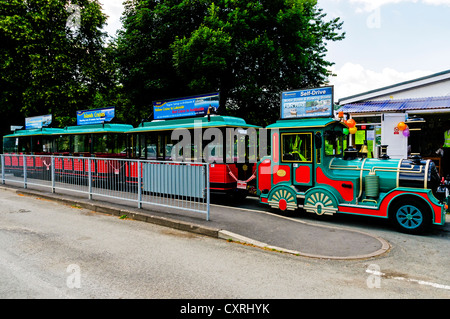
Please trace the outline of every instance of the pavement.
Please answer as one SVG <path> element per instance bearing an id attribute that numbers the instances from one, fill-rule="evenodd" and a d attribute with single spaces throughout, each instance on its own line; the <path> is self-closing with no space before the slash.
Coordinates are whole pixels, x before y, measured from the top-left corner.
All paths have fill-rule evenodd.
<path id="1" fill-rule="evenodd" d="M 263 211 L 216 205 L 211 205 L 209 221 L 201 214 L 147 205 L 141 209 L 133 207 L 134 203 L 124 202 L 114 199 L 105 200 L 100 197 L 89 200 L 86 195 L 76 195 L 62 192 L 52 193 L 45 189 L 25 189 L 3 184 L 0 189 L 16 192 L 18 194 L 55 201 L 64 204 L 78 207 L 101 213 L 119 216 L 150 223 L 211 237 L 254 246 L 263 249 L 284 253 L 313 258 L 345 260 L 370 258 L 382 255 L 390 249 L 389 243 L 381 237 L 368 233 L 331 226 L 318 225 L 313 223 Z"/>

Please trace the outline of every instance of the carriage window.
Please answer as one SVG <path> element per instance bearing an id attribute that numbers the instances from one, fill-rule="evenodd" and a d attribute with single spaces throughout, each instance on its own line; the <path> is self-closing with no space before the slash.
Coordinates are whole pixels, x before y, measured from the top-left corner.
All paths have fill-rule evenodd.
<path id="1" fill-rule="evenodd" d="M 282 134 L 282 162 L 312 162 L 312 133 L 300 133 L 296 134 Z"/>
<path id="2" fill-rule="evenodd" d="M 31 152 L 31 144 L 30 137 L 19 137 L 18 142 L 18 149 L 19 153 L 21 153 L 26 154 Z"/>
<path id="3" fill-rule="evenodd" d="M 63 153 L 70 152 L 70 135 L 60 135 L 56 140 L 56 152 Z"/>
<path id="4" fill-rule="evenodd" d="M 93 149 L 94 153 L 104 153 L 117 154 L 126 152 L 126 140 L 124 134 L 109 133 L 107 134 L 93 134 Z"/>
<path id="5" fill-rule="evenodd" d="M 3 147 L 4 153 L 17 153 L 17 147 L 19 139 L 15 137 L 10 137 L 8 138 L 4 138 L 3 141 Z"/>
<path id="6" fill-rule="evenodd" d="M 74 153 L 90 153 L 90 150 L 91 138 L 90 134 L 81 134 L 79 135 L 75 135 L 73 144 L 74 146 Z"/>
<path id="7" fill-rule="evenodd" d="M 143 156 L 147 159 L 152 160 L 156 160 L 157 158 L 157 136 L 154 134 L 150 133 L 147 137 L 146 143 L 144 143 Z"/>

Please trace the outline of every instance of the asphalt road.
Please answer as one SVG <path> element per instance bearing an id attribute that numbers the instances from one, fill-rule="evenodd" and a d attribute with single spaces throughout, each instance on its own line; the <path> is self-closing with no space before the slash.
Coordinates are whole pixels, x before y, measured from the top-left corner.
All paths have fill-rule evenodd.
<path id="1" fill-rule="evenodd" d="M 369 231 L 383 236 L 392 246 L 390 251 L 379 257 L 362 260 L 326 260 L 295 256 L 179 231 L 147 223 L 102 214 L 45 200 L 19 195 L 9 190 L 0 190 L 0 299 L 29 298 L 163 298 L 191 299 L 202 298 L 234 299 L 239 298 L 287 298 L 291 299 L 304 298 L 450 298 L 450 276 L 449 272 L 450 252 L 449 230 L 435 231 L 425 236 L 409 236 L 386 229 L 381 225 L 371 224 Z M 346 227 L 368 229 L 364 222 L 345 219 L 335 221 Z M 312 219 L 310 221 L 318 224 L 330 222 Z"/>

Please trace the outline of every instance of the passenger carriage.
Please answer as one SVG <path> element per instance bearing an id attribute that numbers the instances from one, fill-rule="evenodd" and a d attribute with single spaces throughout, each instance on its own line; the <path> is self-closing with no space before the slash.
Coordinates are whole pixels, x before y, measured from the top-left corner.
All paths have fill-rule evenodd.
<path id="1" fill-rule="evenodd" d="M 115 183 L 121 181 L 119 177 L 126 164 L 118 159 L 126 159 L 127 153 L 127 132 L 134 127 L 131 125 L 106 123 L 108 124 L 93 124 L 81 126 L 71 126 L 63 129 L 51 128 L 46 128 L 16 131 L 12 134 L 4 136 L 3 143 L 5 172 L 20 176 L 24 174 L 24 157 L 25 159 L 27 176 L 45 179 L 51 179 L 49 172 L 52 162 L 51 155 L 55 155 L 54 162 L 56 180 L 74 181 L 75 178 L 80 182 L 85 183 L 88 177 L 90 164 L 91 176 L 95 180 L 105 180 L 111 177 L 115 177 Z M 82 157 L 95 157 L 90 162 Z"/>
<path id="2" fill-rule="evenodd" d="M 70 126 L 63 129 L 60 133 L 56 134 L 55 141 L 55 150 L 53 154 L 59 156 L 55 158 L 55 171 L 59 179 L 75 178 L 84 180 L 88 178 L 89 170 L 89 164 L 92 177 L 94 181 L 103 180 L 114 177 L 116 183 L 122 181 L 119 177 L 124 169 L 126 163 L 119 159 L 126 159 L 127 155 L 127 132 L 133 128 L 133 125 L 110 123 L 93 124 L 78 126 Z M 96 158 L 90 162 L 82 157 Z"/>
<path id="3" fill-rule="evenodd" d="M 50 157 L 55 151 L 55 137 L 64 131 L 62 129 L 52 128 L 40 128 L 38 129 L 33 129 L 17 130 L 10 134 L 3 137 L 3 147 L 5 172 L 20 176 L 24 173 L 24 155 L 37 155 L 35 156 L 26 157 L 25 162 L 28 173 L 32 176 L 42 177 L 48 178 L 47 174 L 50 163 Z"/>
<path id="4" fill-rule="evenodd" d="M 243 198 L 247 193 L 247 188 L 256 178 L 256 171 L 257 153 L 251 153 L 249 148 L 257 146 L 257 126 L 248 124 L 243 119 L 229 116 L 209 115 L 202 117 L 195 117 L 178 119 L 158 120 L 143 123 L 129 132 L 130 136 L 130 158 L 160 161 L 183 162 L 210 162 L 210 191 L 232 194 Z M 137 164 L 131 161 L 126 170 L 127 183 L 136 183 L 138 175 Z M 256 139 L 249 137 L 249 130 L 256 134 Z M 239 154 L 239 147 L 243 147 L 243 153 Z"/>

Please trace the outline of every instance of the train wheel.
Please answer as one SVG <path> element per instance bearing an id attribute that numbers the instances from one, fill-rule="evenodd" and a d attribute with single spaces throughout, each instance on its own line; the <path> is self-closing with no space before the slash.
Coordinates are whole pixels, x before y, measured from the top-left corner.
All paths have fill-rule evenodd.
<path id="1" fill-rule="evenodd" d="M 391 219 L 396 226 L 403 232 L 413 234 L 417 234 L 421 233 L 429 226 L 431 222 L 431 218 L 428 207 L 422 202 L 414 199 L 410 200 L 404 201 L 394 204 L 391 210 Z"/>
<path id="2" fill-rule="evenodd" d="M 305 197 L 304 208 L 307 212 L 314 213 L 318 215 L 332 215 L 337 212 L 337 201 L 331 193 L 326 190 L 322 189 L 313 189 L 308 191 Z"/>
<path id="3" fill-rule="evenodd" d="M 288 187 L 280 187 L 271 191 L 268 198 L 268 202 L 271 207 L 284 211 L 288 210 L 293 211 L 297 209 L 297 200 L 295 191 Z"/>

